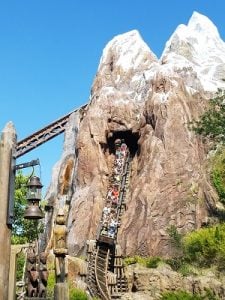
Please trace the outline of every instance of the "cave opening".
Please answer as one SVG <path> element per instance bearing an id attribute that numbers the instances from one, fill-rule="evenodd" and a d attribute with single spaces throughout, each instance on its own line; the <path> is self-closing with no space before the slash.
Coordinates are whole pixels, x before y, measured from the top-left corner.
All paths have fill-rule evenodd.
<path id="1" fill-rule="evenodd" d="M 107 143 L 109 150 L 110 153 L 114 153 L 115 152 L 115 148 L 114 143 L 116 139 L 119 139 L 124 140 L 124 141 L 127 145 L 130 151 L 131 156 L 133 157 L 137 154 L 139 153 L 139 148 L 138 141 L 139 137 L 140 137 L 138 132 L 133 132 L 130 130 L 126 130 L 128 131 L 116 131 L 111 133 L 113 134 L 109 137 L 107 137 Z"/>

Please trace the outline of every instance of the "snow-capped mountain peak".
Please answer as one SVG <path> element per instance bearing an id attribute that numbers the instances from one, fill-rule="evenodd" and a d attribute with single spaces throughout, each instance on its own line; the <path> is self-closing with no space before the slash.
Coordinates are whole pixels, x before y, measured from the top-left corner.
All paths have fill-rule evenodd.
<path id="1" fill-rule="evenodd" d="M 109 63 L 113 61 L 113 64 L 118 67 L 121 67 L 123 70 L 136 69 L 140 68 L 140 66 L 147 64 L 152 61 L 157 61 L 157 57 L 155 55 L 150 49 L 146 43 L 145 43 L 137 30 L 133 30 L 126 33 L 115 36 L 106 46 L 103 51 L 103 54 L 100 61 L 99 69 L 104 65 Z"/>
<path id="2" fill-rule="evenodd" d="M 205 16 L 198 13 L 194 12 L 187 25 L 179 25 L 166 44 L 164 51 L 160 60 L 165 64 L 173 65 L 180 69 L 185 68 L 192 69 L 196 74 L 201 83 L 203 89 L 207 91 L 214 91 L 221 87 L 225 87 L 223 79 L 225 78 L 225 44 L 222 40 L 215 25 Z"/>
<path id="3" fill-rule="evenodd" d="M 214 38 L 220 38 L 218 31 L 216 27 L 209 18 L 195 11 L 192 15 L 188 23 L 187 27 L 191 30 L 198 32 L 206 36 L 210 36 L 209 35 L 216 37 Z"/>

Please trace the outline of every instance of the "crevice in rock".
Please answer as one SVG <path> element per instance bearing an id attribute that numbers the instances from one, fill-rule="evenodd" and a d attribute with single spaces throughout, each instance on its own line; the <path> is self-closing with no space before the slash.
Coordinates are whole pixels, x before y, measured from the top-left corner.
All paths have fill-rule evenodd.
<path id="1" fill-rule="evenodd" d="M 74 158 L 72 157 L 68 158 L 67 159 L 67 160 L 59 175 L 59 191 L 60 195 L 64 195 L 68 194 L 69 189 L 71 185 L 71 178 L 73 170 L 74 164 Z"/>
<path id="2" fill-rule="evenodd" d="M 103 151 L 103 153 L 107 153 L 106 152 L 108 149 L 109 148 L 107 144 L 105 143 L 100 142 L 100 146 Z"/>
<path id="3" fill-rule="evenodd" d="M 138 287 L 137 286 L 136 279 L 137 279 L 135 275 L 134 276 L 134 281 L 132 285 L 131 292 L 136 293 L 134 292 L 138 292 Z"/>
<path id="4" fill-rule="evenodd" d="M 153 130 L 155 130 L 156 124 L 156 116 L 153 114 L 149 115 L 146 115 L 145 119 L 146 117 L 146 124 L 150 124 L 152 126 Z"/>
<path id="5" fill-rule="evenodd" d="M 110 71 L 113 72 L 114 68 L 114 66 L 113 59 L 110 63 Z"/>

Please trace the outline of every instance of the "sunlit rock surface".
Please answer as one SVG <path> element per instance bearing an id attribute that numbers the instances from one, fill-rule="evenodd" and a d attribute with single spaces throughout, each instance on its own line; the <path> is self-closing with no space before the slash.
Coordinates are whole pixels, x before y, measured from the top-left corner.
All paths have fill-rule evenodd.
<path id="1" fill-rule="evenodd" d="M 206 270 L 200 275 L 188 275 L 184 276 L 180 273 L 174 271 L 167 265 L 161 265 L 154 269 L 148 269 L 136 264 L 127 267 L 127 274 L 129 285 L 129 293 L 124 294 L 121 299 L 124 300 L 153 300 L 162 299 L 162 293 L 170 291 L 177 291 L 184 290 L 192 294 L 197 294 L 205 297 L 207 291 L 211 291 L 212 295 L 213 295 L 219 299 L 225 299 L 224 278 L 216 276 L 211 270 Z"/>
<path id="2" fill-rule="evenodd" d="M 219 87 L 224 87 L 225 69 L 225 43 L 220 39 L 217 29 L 208 18 L 195 12 L 187 25 L 180 25 L 168 41 L 161 58 L 157 59 L 136 30 L 117 36 L 107 44 L 104 50 L 92 88 L 89 103 L 85 109 L 71 116 L 66 130 L 64 147 L 62 157 L 53 170 L 52 181 L 47 194 L 50 209 L 46 219 L 47 224 L 53 224 L 57 208 L 65 204 L 69 205 L 68 216 L 68 246 L 70 255 L 81 253 L 87 239 L 95 239 L 99 221 L 104 204 L 113 160 L 112 139 L 122 134 L 134 147 L 134 155 L 132 163 L 129 189 L 127 193 L 127 209 L 123 216 L 118 238 L 124 254 L 162 255 L 169 256 L 171 251 L 167 229 L 174 224 L 181 233 L 195 229 L 208 222 L 209 211 L 217 205 L 215 193 L 210 185 L 205 168 L 205 155 L 203 145 L 188 128 L 189 122 L 198 116 L 204 109 L 208 100 Z M 48 226 L 47 237 L 50 241 L 47 246 L 51 248 L 51 226 Z"/>

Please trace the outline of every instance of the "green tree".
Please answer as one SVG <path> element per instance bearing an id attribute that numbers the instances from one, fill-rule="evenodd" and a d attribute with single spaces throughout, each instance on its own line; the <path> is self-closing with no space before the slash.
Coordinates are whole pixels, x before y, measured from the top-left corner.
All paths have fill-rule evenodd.
<path id="1" fill-rule="evenodd" d="M 214 98 L 209 101 L 209 106 L 208 108 L 203 114 L 198 121 L 195 121 L 191 123 L 191 128 L 198 134 L 208 138 L 214 142 L 225 143 L 225 91 L 220 89 L 219 89 Z"/>
<path id="2" fill-rule="evenodd" d="M 21 171 L 19 171 L 16 176 L 15 181 L 15 192 L 14 197 L 15 201 L 14 208 L 14 216 L 15 214 L 14 222 L 12 228 L 12 243 L 15 244 L 20 244 L 33 241 L 36 239 L 38 234 L 41 230 L 42 225 L 37 222 L 39 221 L 28 220 L 24 219 L 24 211 L 27 204 L 26 197 L 27 189 L 26 185 L 29 177 L 24 175 Z"/>
<path id="3" fill-rule="evenodd" d="M 218 90 L 215 97 L 209 101 L 209 106 L 207 110 L 203 113 L 199 120 L 191 123 L 191 129 L 203 137 L 213 142 L 214 145 L 221 145 L 218 147 L 213 159 L 210 174 L 211 172 L 211 178 L 215 188 L 216 189 L 222 203 L 225 204 L 225 151 L 224 147 L 225 143 L 225 90 Z"/>

